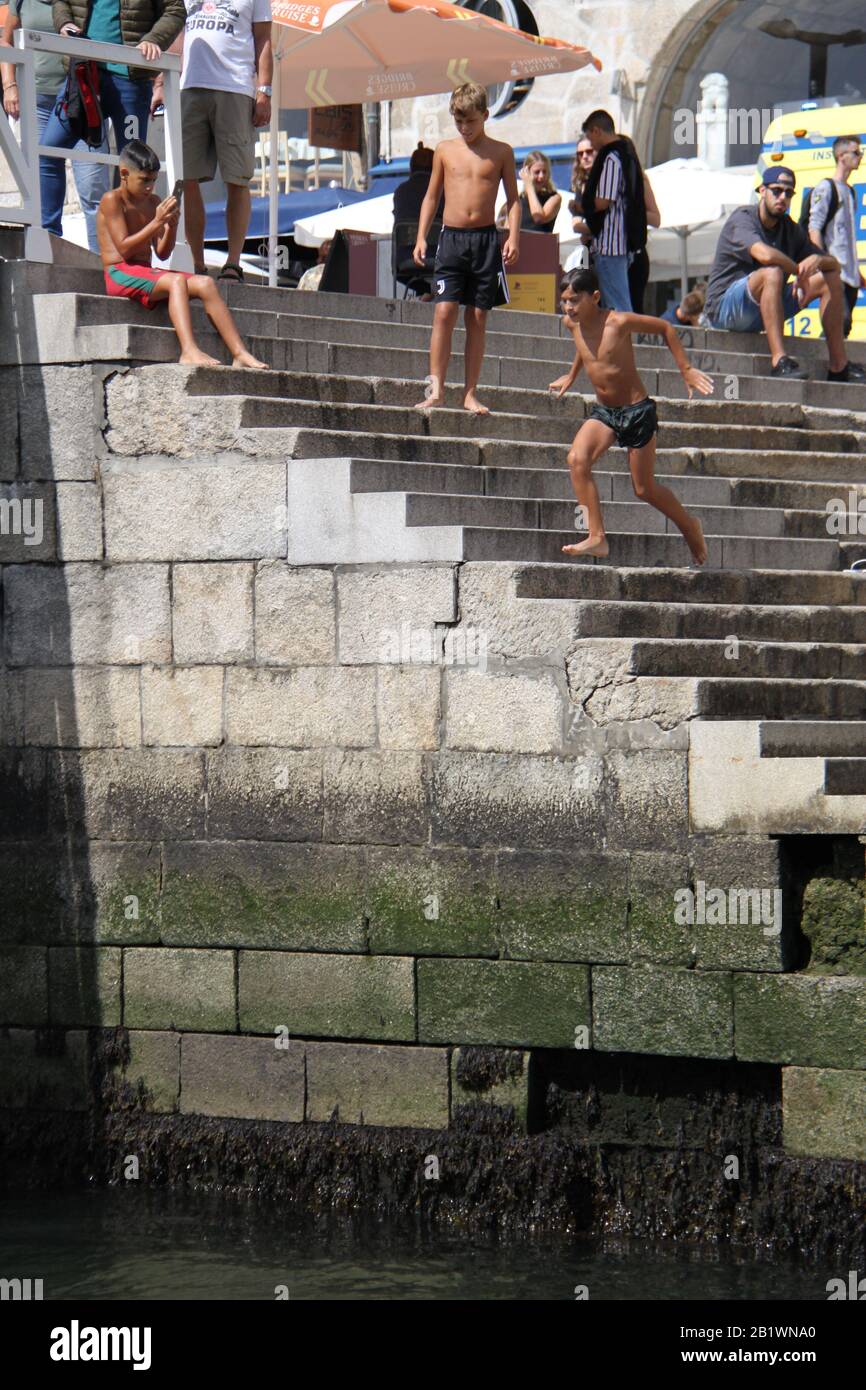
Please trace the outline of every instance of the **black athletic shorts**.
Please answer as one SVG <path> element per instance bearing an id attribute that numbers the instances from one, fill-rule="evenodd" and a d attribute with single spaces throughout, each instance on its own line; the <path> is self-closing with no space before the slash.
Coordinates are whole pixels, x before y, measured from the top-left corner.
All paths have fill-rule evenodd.
<path id="1" fill-rule="evenodd" d="M 462 305 L 472 305 L 487 310 L 510 302 L 501 252 L 498 229 L 493 225 L 481 228 L 461 229 L 443 226 L 438 240 L 433 279 L 433 297 L 436 302 L 456 302 Z"/>
<path id="2" fill-rule="evenodd" d="M 646 445 L 657 432 L 658 426 L 656 403 L 652 398 L 648 397 L 632 405 L 620 407 L 612 407 L 597 403 L 590 412 L 588 419 L 597 419 L 615 432 L 617 442 L 621 447 L 629 449 L 638 449 Z"/>

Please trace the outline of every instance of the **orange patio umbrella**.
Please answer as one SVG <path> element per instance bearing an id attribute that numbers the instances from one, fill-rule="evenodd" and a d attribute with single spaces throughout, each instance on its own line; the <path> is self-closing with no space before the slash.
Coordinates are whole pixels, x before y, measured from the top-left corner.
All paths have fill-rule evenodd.
<path id="1" fill-rule="evenodd" d="M 535 77 L 575 71 L 591 64 L 599 71 L 602 63 L 588 49 L 557 39 L 530 35 L 484 15 L 443 0 L 314 0 L 271 0 L 276 61 L 272 107 L 270 151 L 269 281 L 276 284 L 277 212 L 277 139 L 279 108 L 321 107 L 385 101 L 446 92 L 470 80 L 486 85 L 523 77 Z"/>
<path id="2" fill-rule="evenodd" d="M 442 0 L 321 0 L 317 3 L 301 3 L 297 0 L 272 0 L 272 19 L 281 28 L 275 35 L 275 50 L 281 55 L 280 76 L 285 104 L 294 108 L 381 101 L 449 91 L 469 79 L 485 85 L 520 77 L 532 77 L 574 71 L 592 63 L 600 71 L 601 63 L 588 49 L 556 39 L 529 35 L 482 14 Z"/>

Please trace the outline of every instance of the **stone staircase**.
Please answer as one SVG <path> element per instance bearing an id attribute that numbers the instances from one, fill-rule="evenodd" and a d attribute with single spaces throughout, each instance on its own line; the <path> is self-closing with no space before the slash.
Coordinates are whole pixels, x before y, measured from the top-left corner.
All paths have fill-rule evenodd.
<path id="1" fill-rule="evenodd" d="M 624 451 L 612 450 L 596 473 L 612 544 L 609 560 L 561 561 L 561 546 L 574 539 L 580 524 L 564 455 L 593 398 L 574 393 L 555 401 L 545 388 L 571 362 L 571 341 L 554 316 L 501 311 L 491 316 L 482 383 L 492 416 L 473 420 L 458 407 L 463 332 L 456 333 L 446 408 L 425 417 L 411 408 L 423 393 L 431 310 L 425 304 L 223 286 L 250 349 L 276 369 L 267 376 L 172 366 L 178 348 L 164 308 L 147 315 L 137 306 L 105 297 L 100 270 L 83 265 L 35 266 L 9 260 L 0 264 L 0 290 L 17 335 L 4 334 L 2 362 L 105 363 L 105 445 L 120 461 L 168 456 L 187 465 L 236 466 L 239 457 L 288 460 L 288 561 L 294 565 L 377 564 L 399 561 L 503 562 L 518 599 L 569 607 L 578 644 L 569 661 L 592 672 L 571 682 L 586 718 L 605 724 L 647 716 L 669 730 L 685 720 L 757 725 L 759 762 L 780 777 L 820 760 L 823 797 L 866 797 L 866 578 L 849 568 L 866 557 L 866 536 L 829 534 L 827 506 L 835 498 L 854 508 L 865 497 L 866 387 L 826 383 L 825 345 L 801 339 L 795 349 L 812 374 L 804 382 L 771 380 L 764 338 L 693 329 L 686 339 L 691 361 L 716 377 L 716 397 L 689 401 L 665 347 L 641 342 L 635 353 L 649 393 L 659 398 L 658 474 L 701 519 L 710 555 L 703 571 L 690 570 L 685 542 L 664 518 L 633 498 Z M 201 346 L 225 359 L 221 346 L 199 315 Z M 852 355 L 866 361 L 865 345 L 853 344 Z"/>

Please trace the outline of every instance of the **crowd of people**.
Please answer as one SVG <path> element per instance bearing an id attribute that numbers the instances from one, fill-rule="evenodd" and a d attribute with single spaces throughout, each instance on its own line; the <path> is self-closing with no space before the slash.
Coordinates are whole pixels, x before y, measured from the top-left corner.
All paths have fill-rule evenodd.
<path id="1" fill-rule="evenodd" d="M 733 211 L 722 228 L 708 280 L 697 283 L 659 316 L 679 328 L 701 326 L 733 331 L 767 333 L 772 376 L 802 378 L 808 374 L 783 347 L 783 322 L 816 298 L 829 356 L 828 380 L 862 383 L 866 372 L 847 358 L 843 341 L 850 333 L 859 288 L 866 288 L 857 255 L 857 202 L 849 181 L 863 158 L 858 136 L 842 136 L 833 143 L 835 172 L 821 179 L 805 200 L 799 224 L 787 215 L 797 181 L 792 170 L 775 164 L 764 172 L 756 203 Z M 585 118 L 573 161 L 568 209 L 579 244 L 566 260 L 564 271 L 591 267 L 598 280 L 603 307 L 642 315 L 649 276 L 648 228 L 660 226 L 660 215 L 650 182 L 630 138 L 617 132 L 610 114 L 598 109 Z M 548 156 L 538 149 L 527 154 L 520 171 L 519 232 L 553 231 L 563 198 L 554 184 Z M 411 186 L 411 207 L 403 206 L 402 215 L 418 218 L 433 169 L 433 151 L 420 146 L 413 156 L 411 179 L 395 193 L 395 207 Z M 429 255 L 422 270 L 412 262 L 402 282 L 422 297 L 430 300 L 434 263 Z M 496 225 L 506 225 L 508 203 L 501 209 Z"/>
<path id="2" fill-rule="evenodd" d="M 270 122 L 272 57 L 270 0 L 232 0 L 231 8 L 204 0 L 11 0 L 1 36 L 8 44 L 19 27 L 136 47 L 148 62 L 167 50 L 182 55 L 181 91 L 184 179 L 144 222 L 160 160 L 145 142 L 149 120 L 163 107 L 163 74 L 107 62 L 98 64 L 98 98 L 103 119 L 89 145 L 107 152 L 109 127 L 125 161 L 114 174 L 108 164 L 71 160 L 91 246 L 102 254 L 108 292 L 136 298 L 146 307 L 181 293 L 151 261 L 178 222 L 181 197 L 186 197 L 186 233 L 198 279 L 205 276 L 205 211 L 200 187 L 219 171 L 227 187 L 228 257 L 217 278 L 242 281 L 241 257 L 249 226 L 256 131 Z M 723 330 L 766 333 L 774 377 L 804 377 L 806 373 L 784 347 L 784 321 L 816 299 L 828 351 L 829 381 L 866 381 L 864 369 L 848 360 L 845 346 L 859 289 L 866 286 L 858 264 L 856 203 L 849 181 L 863 158 L 858 136 L 839 137 L 832 146 L 836 167 L 805 199 L 799 223 L 788 215 L 797 180 L 792 170 L 776 163 L 763 172 L 757 203 L 735 209 L 721 230 L 709 278 L 661 316 L 677 328 L 704 325 Z M 411 157 L 409 178 L 394 193 L 395 273 L 410 293 L 446 307 L 451 320 L 458 302 L 468 305 L 466 401 L 479 413 L 475 387 L 483 353 L 484 314 L 509 298 L 505 270 L 516 263 L 521 232 L 552 233 L 563 203 L 544 150 L 531 150 L 517 173 L 512 148 L 484 132 L 483 89 L 475 88 L 474 104 L 467 117 L 452 105 L 459 137 L 431 150 L 420 144 Z M 564 269 L 591 269 L 598 284 L 603 309 L 641 315 L 649 277 L 648 228 L 660 225 L 659 209 L 633 143 L 601 108 L 585 117 L 575 153 L 568 210 L 579 244 Z M 39 143 L 74 152 L 82 131 L 72 116 L 76 69 L 51 53 L 35 52 Z M 457 225 L 443 210 L 447 169 L 457 167 L 467 146 L 477 155 L 483 144 L 495 200 L 502 182 L 508 195 L 498 218 L 479 229 L 474 218 Z M 66 183 L 65 161 L 57 157 L 39 156 L 43 226 L 60 235 Z M 442 382 L 451 340 L 441 315 L 434 324 L 431 375 Z M 3 64 L 3 109 L 13 119 L 21 114 L 15 66 Z M 455 275 L 462 295 L 468 266 L 472 282 L 486 286 L 481 299 L 452 298 Z M 118 247 L 107 230 L 122 211 L 128 231 Z M 318 288 L 326 257 L 306 275 L 304 288 Z M 200 293 L 191 279 L 185 294 Z M 500 253 L 500 227 L 508 234 Z M 464 132 L 477 126 L 473 141 Z"/>

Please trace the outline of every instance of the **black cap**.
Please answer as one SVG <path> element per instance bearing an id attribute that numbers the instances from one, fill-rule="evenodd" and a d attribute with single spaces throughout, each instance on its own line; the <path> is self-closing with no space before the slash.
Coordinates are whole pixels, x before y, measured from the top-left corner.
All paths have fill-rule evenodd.
<path id="1" fill-rule="evenodd" d="M 793 171 L 786 166 L 780 165 L 774 165 L 765 169 L 761 180 L 761 186 L 768 186 L 781 181 L 781 176 L 785 176 L 790 182 L 792 187 L 796 187 L 796 177 Z"/>

